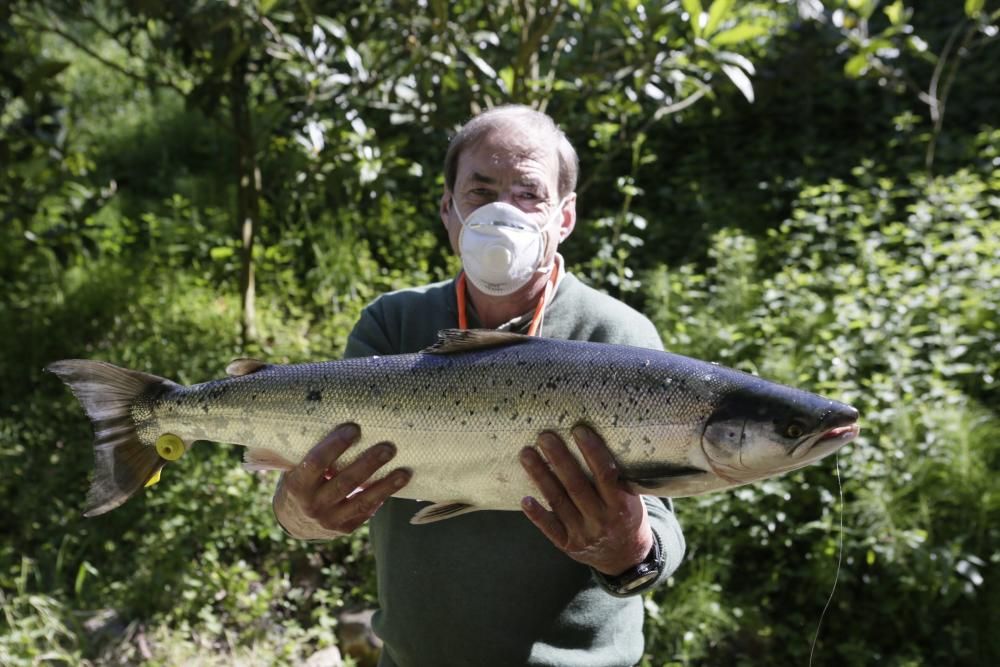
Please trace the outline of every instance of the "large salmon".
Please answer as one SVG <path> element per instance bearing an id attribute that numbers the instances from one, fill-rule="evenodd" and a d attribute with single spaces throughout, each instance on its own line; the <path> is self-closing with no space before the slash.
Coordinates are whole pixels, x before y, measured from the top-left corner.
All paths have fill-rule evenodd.
<path id="1" fill-rule="evenodd" d="M 549 430 L 568 438 L 572 426 L 586 422 L 602 435 L 618 461 L 623 479 L 644 494 L 684 497 L 729 488 L 800 468 L 838 449 L 858 434 L 858 412 L 848 405 L 721 366 L 665 352 L 615 345 L 547 339 L 500 332 L 444 330 L 437 345 L 419 353 L 295 365 L 270 365 L 250 360 L 236 360 L 226 369 L 231 377 L 190 386 L 97 361 L 64 360 L 47 367 L 69 385 L 94 423 L 96 469 L 85 514 L 102 514 L 124 503 L 196 440 L 236 443 L 247 447 L 246 466 L 252 469 L 291 469 L 335 425 L 350 421 L 361 426 L 362 439 L 338 464 L 344 466 L 371 444 L 388 440 L 398 447 L 393 466 L 412 469 L 412 480 L 397 496 L 434 501 L 414 516 L 413 523 L 425 523 L 480 509 L 517 510 L 523 496 L 537 494 L 517 459 L 521 448 L 533 445 L 539 432 Z"/>

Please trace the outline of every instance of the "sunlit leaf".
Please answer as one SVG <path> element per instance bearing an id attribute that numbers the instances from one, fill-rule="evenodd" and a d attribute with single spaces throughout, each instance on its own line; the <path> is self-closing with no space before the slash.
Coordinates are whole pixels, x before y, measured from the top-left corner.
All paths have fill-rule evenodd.
<path id="1" fill-rule="evenodd" d="M 721 66 L 722 70 L 750 103 L 754 103 L 754 92 L 752 83 L 744 70 L 737 66 L 723 63 Z"/>
<path id="2" fill-rule="evenodd" d="M 751 75 L 755 74 L 755 68 L 750 60 L 740 54 L 728 51 L 724 51 L 716 54 L 715 56 L 718 60 L 732 64 L 737 66 L 744 70 L 747 74 Z"/>
<path id="3" fill-rule="evenodd" d="M 858 78 L 863 74 L 868 64 L 868 58 L 866 54 L 862 53 L 853 56 L 845 63 L 844 70 L 845 75 L 851 78 Z"/>
<path id="4" fill-rule="evenodd" d="M 716 46 L 726 46 L 736 44 L 757 37 L 767 34 L 768 29 L 761 25 L 756 25 L 744 23 L 733 28 L 726 30 L 720 32 L 711 37 L 709 41 Z"/>
<path id="5" fill-rule="evenodd" d="M 689 18 L 695 36 L 701 36 L 702 32 L 700 18 L 703 12 L 702 4 L 700 0 L 682 0 L 682 3 L 685 10 L 689 15 L 690 19 Z"/>
<path id="6" fill-rule="evenodd" d="M 985 0 L 966 0 L 964 6 L 966 15 L 970 18 L 975 18 L 983 11 Z"/>
<path id="7" fill-rule="evenodd" d="M 708 19 L 704 29 L 704 35 L 711 35 L 716 29 L 721 21 L 730 13 L 735 1 L 736 0 L 713 0 L 709 10 Z"/>
<path id="8" fill-rule="evenodd" d="M 902 21 L 904 7 L 901 0 L 895 0 L 897 1 L 884 8 L 884 12 L 889 19 L 891 24 L 895 25 L 899 25 Z"/>

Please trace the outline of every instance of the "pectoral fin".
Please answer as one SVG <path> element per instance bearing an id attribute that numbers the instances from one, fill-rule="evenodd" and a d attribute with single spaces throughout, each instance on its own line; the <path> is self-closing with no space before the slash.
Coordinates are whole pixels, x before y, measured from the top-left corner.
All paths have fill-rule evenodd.
<path id="1" fill-rule="evenodd" d="M 480 510 L 480 507 L 466 503 L 460 502 L 443 502 L 430 505 L 423 508 L 419 511 L 411 518 L 410 523 L 414 525 L 420 525 L 427 524 Z"/>
<path id="2" fill-rule="evenodd" d="M 640 493 L 654 492 L 658 495 L 671 496 L 680 496 L 689 495 L 696 487 L 700 487 L 709 477 L 709 472 L 696 467 L 666 463 L 662 464 L 653 464 L 625 466 L 621 477 L 632 486 L 634 490 Z"/>

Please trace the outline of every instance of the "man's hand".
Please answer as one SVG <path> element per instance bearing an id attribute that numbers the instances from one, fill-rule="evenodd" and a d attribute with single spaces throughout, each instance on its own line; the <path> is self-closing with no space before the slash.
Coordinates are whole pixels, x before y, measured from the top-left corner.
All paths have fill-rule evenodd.
<path id="1" fill-rule="evenodd" d="M 276 490 L 273 502 L 274 512 L 280 524 L 292 535 L 301 539 L 330 539 L 352 532 L 372 516 L 388 497 L 409 483 L 411 472 L 401 469 L 395 470 L 384 478 L 372 483 L 369 478 L 395 456 L 395 447 L 390 443 L 379 443 L 366 450 L 358 459 L 342 469 L 336 468 L 336 461 L 360 436 L 360 428 L 353 424 L 342 424 L 317 444 L 297 467 L 283 475 Z"/>
<path id="2" fill-rule="evenodd" d="M 640 496 L 631 490 L 621 481 L 615 460 L 602 439 L 590 428 L 578 425 L 573 430 L 573 436 L 590 470 L 592 481 L 561 439 L 553 433 L 545 432 L 539 436 L 538 443 L 544 458 L 533 448 L 524 448 L 521 453 L 521 463 L 550 506 L 552 511 L 547 510 L 533 497 L 525 497 L 521 506 L 527 516 L 553 544 L 572 558 L 609 576 L 616 576 L 643 561 L 653 546 L 653 537 L 645 505 Z"/>

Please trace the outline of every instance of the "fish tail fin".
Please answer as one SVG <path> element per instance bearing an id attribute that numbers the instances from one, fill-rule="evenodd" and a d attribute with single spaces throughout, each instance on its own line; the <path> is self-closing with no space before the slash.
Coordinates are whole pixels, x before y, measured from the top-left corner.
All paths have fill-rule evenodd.
<path id="1" fill-rule="evenodd" d="M 156 386 L 177 386 L 172 381 L 153 375 L 121 368 L 104 362 L 84 360 L 64 360 L 51 363 L 46 370 L 55 374 L 70 388 L 86 412 L 94 427 L 95 471 L 87 497 L 87 506 L 84 515 L 89 517 L 99 515 L 118 507 L 140 490 L 157 475 L 166 462 L 153 445 L 141 443 L 131 408 L 138 398 L 150 392 Z"/>

